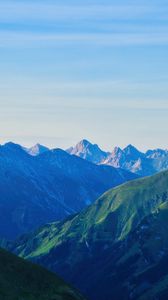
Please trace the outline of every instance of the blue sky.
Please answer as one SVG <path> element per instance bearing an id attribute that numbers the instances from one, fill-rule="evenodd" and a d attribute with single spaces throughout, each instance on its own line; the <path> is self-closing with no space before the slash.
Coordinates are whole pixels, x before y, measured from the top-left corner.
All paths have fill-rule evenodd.
<path id="1" fill-rule="evenodd" d="M 159 147 L 168 148 L 167 136 L 168 131 L 168 1 L 145 0 L 129 1 L 114 0 L 108 1 L 76 1 L 24 0 L 16 1 L 0 0 L 0 126 L 1 130 L 0 143 L 10 140 L 27 145 L 31 145 L 37 142 L 53 147 L 59 146 L 65 148 L 83 138 L 87 138 L 94 142 L 98 143 L 104 148 L 109 150 L 116 145 L 123 147 L 131 143 L 142 149 Z"/>

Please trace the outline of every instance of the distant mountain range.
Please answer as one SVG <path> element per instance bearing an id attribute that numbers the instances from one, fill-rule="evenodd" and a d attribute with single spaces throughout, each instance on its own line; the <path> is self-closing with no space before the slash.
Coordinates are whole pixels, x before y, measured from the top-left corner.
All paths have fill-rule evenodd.
<path id="1" fill-rule="evenodd" d="M 26 236 L 22 237 L 8 248 L 21 256 L 32 260 L 63 276 L 66 280 L 74 285 L 87 295 L 88 299 L 95 300 L 109 300 L 113 299 L 122 300 L 152 300 L 156 299 L 163 300 L 167 300 L 168 290 L 168 279 L 167 275 L 168 263 L 168 241 L 167 237 L 168 227 L 168 170 L 150 177 L 139 179 L 133 181 L 114 188 L 104 194 L 93 204 L 82 212 L 75 216 L 71 217 L 64 221 L 49 224 Z"/>
<path id="2" fill-rule="evenodd" d="M 153 150 L 148 150 L 147 152 L 143 153 L 135 148 L 134 146 L 130 145 L 123 149 L 116 147 L 114 149 L 110 154 L 110 152 L 106 152 L 100 149 L 97 144 L 91 144 L 88 140 L 83 140 L 74 147 L 67 149 L 67 152 L 83 158 L 96 164 L 101 164 L 108 165 L 112 166 L 116 168 L 121 168 L 126 170 L 137 174 L 141 176 L 145 176 L 152 175 L 155 173 L 168 169 L 168 150 L 157 149 Z"/>
<path id="3" fill-rule="evenodd" d="M 122 149 L 118 147 L 115 147 L 112 152 L 103 151 L 97 144 L 93 144 L 87 140 L 83 139 L 75 146 L 67 149 L 66 152 L 72 155 L 75 155 L 88 161 L 98 165 L 107 165 L 112 166 L 116 168 L 120 168 L 139 175 L 140 176 L 148 176 L 168 169 L 168 151 L 166 148 L 165 150 L 161 149 L 148 150 L 144 153 L 140 151 L 131 144 L 126 147 Z M 37 144 L 30 148 L 24 148 L 25 151 L 31 155 L 36 156 L 50 150 L 48 148 L 39 144 Z"/>
<path id="4" fill-rule="evenodd" d="M 100 166 L 87 161 L 76 156 L 71 155 L 61 149 L 49 150 L 43 146 L 38 145 L 28 150 L 14 143 L 8 143 L 0 147 L 0 226 L 0 238 L 13 239 L 17 236 L 23 233 L 28 232 L 47 222 L 63 219 L 71 214 L 75 214 L 93 202 L 104 192 L 108 189 L 129 180 L 137 178 L 136 175 L 124 170 L 108 166 Z"/>
<path id="5" fill-rule="evenodd" d="M 43 268 L 33 264 L 29 262 L 19 258 L 12 254 L 0 249 L 0 299 L 3 300 L 66 300 L 84 300 L 84 299 L 79 292 L 72 288 L 56 275 L 48 271 Z"/>

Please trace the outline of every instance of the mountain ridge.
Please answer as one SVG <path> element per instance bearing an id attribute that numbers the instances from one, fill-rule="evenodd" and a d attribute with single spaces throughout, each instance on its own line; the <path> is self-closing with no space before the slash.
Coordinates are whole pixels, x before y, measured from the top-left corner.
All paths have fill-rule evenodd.
<path id="1" fill-rule="evenodd" d="M 97 145 L 93 144 L 86 140 L 87 141 L 83 140 L 74 147 L 67 149 L 68 153 L 73 154 L 91 161 L 96 164 L 103 164 L 112 166 L 117 168 L 121 168 L 126 170 L 137 174 L 141 176 L 147 176 L 152 175 L 158 172 L 168 169 L 168 150 L 159 149 L 149 150 L 145 152 L 139 151 L 136 147 L 131 144 L 122 149 L 120 147 L 116 147 L 110 152 L 105 152 L 99 148 L 99 155 L 97 155 L 96 150 Z M 90 150 L 88 154 L 88 144 Z"/>
<path id="2" fill-rule="evenodd" d="M 116 147 L 111 151 L 103 151 L 97 144 L 93 144 L 86 139 L 84 139 L 75 145 L 69 148 L 65 151 L 69 154 L 77 156 L 83 159 L 98 165 L 108 165 L 117 168 L 123 169 L 130 172 L 134 173 L 142 177 L 152 175 L 158 172 L 164 171 L 164 170 L 168 169 L 168 149 L 162 149 L 158 148 L 153 150 L 148 150 L 145 152 L 139 151 L 136 147 L 131 144 L 127 145 L 125 148 L 121 149 L 120 147 Z M 32 156 L 38 156 L 44 153 L 53 151 L 55 149 L 50 149 L 37 143 L 34 147 L 28 148 L 22 147 L 25 152 Z"/>
<path id="3" fill-rule="evenodd" d="M 66 221 L 48 224 L 31 234 L 20 238 L 11 248 L 15 253 L 42 265 L 58 273 L 86 294 L 89 299 L 96 300 L 102 299 L 111 300 L 115 294 L 118 300 L 139 299 L 141 294 L 148 292 L 155 287 L 149 283 L 143 292 L 141 289 L 145 283 L 141 282 L 146 275 L 140 277 L 136 277 L 136 271 L 147 274 L 149 268 L 155 268 L 155 261 L 158 265 L 168 256 L 167 231 L 168 185 L 168 170 L 152 176 L 135 180 L 114 188 L 108 191 L 99 198 L 96 202 L 74 217 L 70 218 Z M 137 279 L 137 289 L 133 283 Z M 130 298 L 131 293 L 136 296 Z M 157 235 L 158 242 L 154 241 Z M 150 256 L 150 251 L 154 252 Z M 149 277 L 151 283 L 152 277 Z M 137 291 L 140 288 L 141 293 Z"/>
<path id="4" fill-rule="evenodd" d="M 62 149 L 55 149 L 50 151 L 46 151 L 39 155 L 33 156 L 24 151 L 21 146 L 13 143 L 8 143 L 0 147 L 0 175 L 1 179 L 0 184 L 1 204 L 0 215 L 0 238 L 12 239 L 21 234 L 27 232 L 36 228 L 43 224 L 56 220 L 60 220 L 71 214 L 74 214 L 93 202 L 100 195 L 108 189 L 119 184 L 137 177 L 129 172 L 111 167 L 98 166 L 76 156 L 70 155 Z"/>

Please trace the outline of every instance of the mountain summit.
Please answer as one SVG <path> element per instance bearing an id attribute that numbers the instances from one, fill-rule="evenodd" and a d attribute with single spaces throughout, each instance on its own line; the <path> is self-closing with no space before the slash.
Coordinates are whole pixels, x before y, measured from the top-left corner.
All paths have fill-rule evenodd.
<path id="1" fill-rule="evenodd" d="M 47 147 L 42 145 L 38 143 L 37 144 L 30 148 L 24 148 L 25 151 L 29 154 L 33 156 L 36 156 L 43 153 L 47 151 L 49 151 L 49 147 L 48 149 Z"/>
<path id="2" fill-rule="evenodd" d="M 88 141 L 89 140 L 83 139 L 74 147 L 72 147 L 68 149 L 67 150 L 68 153 L 74 155 L 78 156 L 91 162 L 97 164 L 106 159 L 110 153 L 104 151 L 100 149 L 98 145 L 97 144 L 93 144 Z"/>
<path id="3" fill-rule="evenodd" d="M 137 159 L 144 156 L 144 154 L 137 149 L 137 148 L 130 144 L 128 146 L 123 149 L 123 151 L 125 154 L 126 155 L 131 157 L 131 159 Z"/>

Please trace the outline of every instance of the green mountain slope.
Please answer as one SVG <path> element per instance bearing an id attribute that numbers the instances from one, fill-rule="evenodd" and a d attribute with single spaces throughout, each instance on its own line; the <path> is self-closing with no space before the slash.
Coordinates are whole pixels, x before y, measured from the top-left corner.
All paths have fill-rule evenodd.
<path id="1" fill-rule="evenodd" d="M 159 207 L 158 211 L 144 218 L 142 222 L 138 225 L 136 229 L 130 233 L 128 237 L 122 242 L 118 243 L 113 247 L 101 252 L 92 259 L 92 286 L 88 285 L 86 288 L 90 299 L 96 299 L 95 297 L 94 288 L 99 298 L 100 299 L 106 299 L 110 300 L 113 297 L 118 300 L 122 299 L 143 300 L 152 300 L 156 299 L 160 300 L 164 300 L 168 299 L 168 241 L 167 237 L 168 227 L 168 201 Z M 85 288 L 81 284 L 81 289 Z"/>
<path id="2" fill-rule="evenodd" d="M 0 299 L 5 300 L 80 300 L 84 299 L 79 293 L 71 288 L 67 285 L 59 278 L 52 273 L 40 267 L 15 256 L 1 249 L 0 250 Z"/>
<path id="3" fill-rule="evenodd" d="M 166 222 L 167 222 L 168 180 L 168 171 L 150 177 L 136 180 L 120 186 L 109 191 L 102 196 L 91 206 L 82 213 L 70 218 L 64 222 L 48 224 L 30 235 L 21 238 L 12 248 L 13 251 L 23 257 L 33 260 L 62 275 L 66 279 L 87 294 L 92 299 L 99 300 L 111 300 L 113 295 L 115 299 L 132 299 L 133 296 L 139 297 L 137 287 L 140 287 L 140 296 L 145 289 L 144 284 L 148 291 L 151 285 L 144 283 L 143 288 L 138 280 L 135 286 L 132 282 L 137 276 L 161 261 L 168 253 Z M 141 245 L 141 238 L 145 246 Z M 156 234 L 158 228 L 158 240 Z M 149 222 L 149 227 L 145 224 Z"/>

